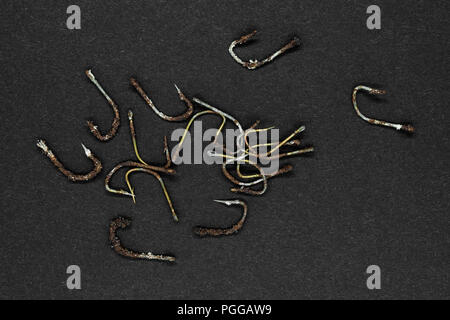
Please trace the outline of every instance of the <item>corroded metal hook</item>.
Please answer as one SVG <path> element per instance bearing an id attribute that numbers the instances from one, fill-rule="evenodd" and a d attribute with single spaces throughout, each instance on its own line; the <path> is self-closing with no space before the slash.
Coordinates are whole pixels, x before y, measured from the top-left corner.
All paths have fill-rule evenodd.
<path id="1" fill-rule="evenodd" d="M 213 236 L 230 235 L 239 231 L 242 227 L 245 221 L 247 214 L 248 209 L 247 205 L 244 201 L 240 200 L 213 200 L 216 202 L 224 204 L 228 206 L 235 205 L 239 205 L 243 207 L 243 212 L 241 218 L 235 224 L 228 228 L 220 228 L 198 227 L 194 227 L 194 233 L 200 236 Z"/>
<path id="2" fill-rule="evenodd" d="M 87 158 L 88 158 L 94 163 L 94 168 L 89 172 L 85 174 L 76 174 L 71 171 L 67 169 L 63 165 L 54 154 L 50 148 L 49 148 L 44 140 L 38 140 L 37 145 L 57 168 L 62 174 L 64 174 L 67 178 L 73 182 L 87 181 L 93 179 L 102 169 L 102 165 L 99 159 L 87 148 L 82 144 L 83 149 Z"/>
<path id="3" fill-rule="evenodd" d="M 164 173 L 169 174 L 174 174 L 176 170 L 169 168 L 160 167 L 158 166 L 146 165 L 139 162 L 131 161 L 125 161 L 118 164 L 109 172 L 105 178 L 105 189 L 109 192 L 122 195 L 129 196 L 133 198 L 134 196 L 133 194 L 126 191 L 122 189 L 115 189 L 110 187 L 110 181 L 115 173 L 122 168 L 127 167 L 136 168 L 142 168 Z"/>
<path id="4" fill-rule="evenodd" d="M 112 108 L 114 113 L 114 118 L 110 130 L 104 135 L 101 134 L 97 126 L 90 120 L 86 122 L 91 132 L 98 140 L 103 141 L 107 141 L 113 138 L 117 132 L 120 125 L 120 115 L 118 107 L 116 104 L 105 91 L 98 81 L 96 79 L 94 75 L 91 71 L 92 70 L 88 70 L 85 72 L 87 76 L 91 81 L 98 89 L 106 99 Z"/>
<path id="5" fill-rule="evenodd" d="M 225 124 L 226 120 L 224 116 L 223 115 L 211 110 L 204 110 L 206 111 L 201 111 L 194 114 L 187 124 L 183 134 L 173 154 L 173 161 L 174 163 L 178 159 L 181 148 L 189 130 L 195 119 L 204 115 L 211 114 L 220 116 L 222 118 L 222 122 L 218 129 L 217 130 L 215 137 L 214 143 L 215 143 Z"/>
<path id="6" fill-rule="evenodd" d="M 109 192 L 122 195 L 129 196 L 132 198 L 133 202 L 135 202 L 135 196 L 134 189 L 129 180 L 129 175 L 134 172 L 144 172 L 153 175 L 160 183 L 164 194 L 166 198 L 174 220 L 178 223 L 178 218 L 176 214 L 170 197 L 164 182 L 158 172 L 170 174 L 176 173 L 174 169 L 170 168 L 172 162 L 171 160 L 166 137 L 164 137 L 164 153 L 166 157 L 166 164 L 162 166 L 151 165 L 144 161 L 139 154 L 136 137 L 136 133 L 133 118 L 133 112 L 129 109 L 128 114 L 130 133 L 135 154 L 139 162 L 133 161 L 127 161 L 117 164 L 107 175 L 105 179 L 105 189 Z M 132 168 L 126 172 L 125 177 L 129 192 L 122 189 L 112 189 L 109 184 L 112 177 L 117 171 L 124 167 Z"/>
<path id="7" fill-rule="evenodd" d="M 249 34 L 243 36 L 239 39 L 232 42 L 229 47 L 229 52 L 235 61 L 250 70 L 253 70 L 261 66 L 274 60 L 274 59 L 288 50 L 297 46 L 300 44 L 300 40 L 296 37 L 287 44 L 277 51 L 268 57 L 260 61 L 255 59 L 247 61 L 242 60 L 235 54 L 234 49 L 236 45 L 241 45 L 245 43 L 256 34 L 257 30 L 255 30 Z"/>
<path id="8" fill-rule="evenodd" d="M 359 85 L 354 88 L 352 95 L 352 102 L 355 110 L 359 117 L 371 124 L 384 126 L 396 129 L 397 130 L 402 130 L 411 133 L 413 133 L 415 129 L 411 124 L 399 124 L 391 123 L 386 121 L 374 119 L 367 117 L 360 112 L 357 105 L 356 96 L 359 91 L 363 91 L 367 92 L 372 95 L 382 95 L 386 93 L 386 91 L 372 88 L 363 85 Z"/>
<path id="9" fill-rule="evenodd" d="M 123 229 L 131 225 L 131 219 L 123 216 L 119 216 L 110 222 L 109 231 L 109 238 L 111 245 L 112 249 L 118 254 L 130 258 L 135 259 L 139 259 L 156 260 L 174 262 L 176 257 L 171 256 L 156 254 L 150 253 L 152 252 L 142 253 L 136 252 L 126 248 L 122 244 L 120 238 L 116 235 L 118 228 Z"/>
<path id="10" fill-rule="evenodd" d="M 153 111 L 161 118 L 167 121 L 181 121 L 185 120 L 190 117 L 193 111 L 193 106 L 191 102 L 181 91 L 175 83 L 174 85 L 179 96 L 180 100 L 185 102 L 187 106 L 186 111 L 182 114 L 175 116 L 169 116 L 157 109 L 153 102 L 148 96 L 140 85 L 135 78 L 131 78 L 130 81 L 133 86 Z"/>
<path id="11" fill-rule="evenodd" d="M 165 196 L 172 214 L 174 220 L 178 222 L 178 218 L 177 216 L 174 208 L 171 199 L 164 182 L 160 175 L 156 172 L 147 168 L 133 168 L 129 170 L 128 170 L 126 174 L 125 175 L 125 179 L 128 187 L 132 195 L 133 201 L 134 203 L 135 201 L 134 188 L 132 187 L 130 182 L 129 179 L 129 175 L 134 172 L 142 172 L 153 175 L 159 182 L 163 191 L 164 195 Z"/>

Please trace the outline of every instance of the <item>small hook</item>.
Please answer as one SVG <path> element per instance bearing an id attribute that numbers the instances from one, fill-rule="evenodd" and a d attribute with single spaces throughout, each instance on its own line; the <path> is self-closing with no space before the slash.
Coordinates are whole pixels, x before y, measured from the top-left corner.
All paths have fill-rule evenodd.
<path id="1" fill-rule="evenodd" d="M 135 154 L 139 162 L 131 161 L 127 161 L 117 164 L 107 175 L 105 179 L 105 189 L 109 192 L 126 196 L 130 196 L 135 204 L 135 197 L 134 190 L 129 180 L 129 175 L 134 172 L 138 171 L 152 174 L 160 183 L 170 208 L 174 220 L 178 223 L 178 218 L 176 214 L 171 200 L 164 183 L 158 172 L 170 174 L 175 173 L 175 170 L 170 168 L 172 162 L 171 160 L 167 142 L 167 137 L 164 137 L 164 153 L 166 157 L 166 164 L 162 166 L 156 166 L 146 163 L 141 157 L 138 150 L 136 135 L 133 118 L 133 112 L 129 109 L 128 114 L 130 133 Z M 128 167 L 132 168 L 128 170 L 125 175 L 125 180 L 130 191 L 128 192 L 122 189 L 114 189 L 109 186 L 109 183 L 112 177 L 117 171 L 124 167 Z"/>
<path id="2" fill-rule="evenodd" d="M 402 130 L 411 133 L 415 131 L 414 127 L 410 124 L 397 124 L 388 122 L 381 120 L 374 119 L 367 117 L 360 112 L 357 103 L 356 98 L 358 91 L 363 91 L 367 92 L 372 95 L 382 95 L 387 92 L 384 90 L 375 89 L 362 85 L 358 85 L 360 86 L 355 87 L 352 94 L 352 100 L 354 108 L 359 117 L 371 124 L 384 126 L 396 129 L 397 130 Z"/>
<path id="3" fill-rule="evenodd" d="M 156 260 L 174 262 L 176 257 L 171 256 L 156 254 L 156 255 L 150 252 L 144 253 L 135 252 L 131 250 L 124 247 L 123 246 L 120 239 L 116 234 L 118 229 L 123 229 L 131 225 L 131 218 L 120 216 L 110 221 L 109 232 L 109 238 L 112 248 L 117 254 L 134 259 L 139 259 Z"/>
<path id="4" fill-rule="evenodd" d="M 38 140 L 37 145 L 57 168 L 61 172 L 73 182 L 86 181 L 93 179 L 102 169 L 102 165 L 99 159 L 87 148 L 82 144 L 81 144 L 87 158 L 88 158 L 94 163 L 94 167 L 91 171 L 86 174 L 76 174 L 71 171 L 66 169 L 64 166 L 58 159 L 47 145 L 44 140 Z"/>
<path id="5" fill-rule="evenodd" d="M 179 96 L 180 100 L 185 102 L 187 106 L 187 110 L 184 113 L 177 116 L 169 116 L 165 114 L 158 110 L 152 101 L 145 92 L 135 78 L 131 78 L 130 81 L 133 86 L 153 111 L 161 118 L 167 121 L 181 121 L 185 120 L 190 117 L 193 111 L 193 107 L 192 103 L 181 91 L 175 83 L 174 85 Z"/>
<path id="6" fill-rule="evenodd" d="M 243 207 L 243 212 L 241 217 L 237 223 L 228 228 L 215 228 L 203 227 L 199 226 L 194 228 L 194 233 L 200 236 L 213 236 L 230 235 L 239 231 L 242 227 L 245 221 L 247 214 L 248 209 L 247 205 L 244 201 L 240 200 L 213 200 L 216 202 L 224 204 L 228 206 L 235 205 L 239 205 Z"/>
<path id="7" fill-rule="evenodd" d="M 193 124 L 194 120 L 201 116 L 208 114 L 211 114 L 221 116 L 222 120 L 221 124 L 217 130 L 214 142 L 215 143 L 224 126 L 226 122 L 224 115 L 217 113 L 214 111 L 208 110 L 204 110 L 206 111 L 202 111 L 195 113 L 191 119 L 190 119 L 176 148 L 173 154 L 173 160 L 174 162 L 178 159 L 180 150 L 192 124 Z"/>
<path id="8" fill-rule="evenodd" d="M 91 70 L 86 70 L 87 77 L 91 80 L 106 99 L 112 108 L 114 113 L 114 118 L 110 130 L 104 135 L 102 135 L 95 124 L 90 120 L 86 122 L 91 132 L 98 140 L 103 141 L 107 141 L 113 138 L 117 132 L 120 124 L 120 115 L 119 110 L 116 104 L 105 91 L 95 77 Z"/>
<path id="9" fill-rule="evenodd" d="M 255 30 L 249 34 L 243 36 L 239 39 L 232 42 L 229 47 L 229 52 L 235 61 L 250 70 L 253 70 L 265 64 L 270 62 L 280 55 L 288 50 L 297 46 L 300 44 L 300 39 L 296 37 L 287 44 L 277 51 L 270 56 L 261 61 L 251 59 L 247 62 L 242 61 L 234 52 L 234 47 L 237 45 L 241 45 L 245 43 L 256 34 L 257 30 Z"/>
<path id="10" fill-rule="evenodd" d="M 244 152 L 245 149 L 243 139 L 245 132 L 242 127 L 238 120 L 229 114 L 195 97 L 194 96 L 193 101 L 206 108 L 213 111 L 218 114 L 228 119 L 234 123 L 237 127 L 240 133 L 238 137 L 237 138 L 237 146 L 238 150 L 235 154 Z"/>
<path id="11" fill-rule="evenodd" d="M 104 181 L 105 189 L 109 192 L 122 195 L 129 196 L 133 198 L 133 194 L 121 189 L 114 189 L 109 186 L 110 181 L 115 173 L 122 168 L 127 167 L 135 167 L 149 169 L 151 170 L 168 174 L 174 174 L 175 170 L 171 168 L 167 168 L 156 166 L 149 165 L 145 165 L 139 162 L 131 161 L 125 161 L 116 165 L 106 176 Z"/>
<path id="12" fill-rule="evenodd" d="M 178 218 L 174 209 L 173 204 L 163 180 L 160 175 L 156 172 L 152 170 L 145 168 L 132 168 L 126 172 L 125 177 L 126 182 L 132 196 L 134 204 L 135 202 L 135 198 L 134 189 L 131 185 L 130 181 L 129 180 L 129 175 L 134 172 L 142 172 L 147 173 L 152 175 L 158 180 L 160 184 L 167 201 L 171 211 L 173 218 L 176 222 L 178 222 Z"/>

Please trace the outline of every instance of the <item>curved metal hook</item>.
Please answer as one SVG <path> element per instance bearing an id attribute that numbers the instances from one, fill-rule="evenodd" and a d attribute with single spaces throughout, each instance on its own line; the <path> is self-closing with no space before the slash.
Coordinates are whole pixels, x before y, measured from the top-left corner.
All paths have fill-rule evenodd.
<path id="1" fill-rule="evenodd" d="M 267 189 L 268 183 L 267 179 L 281 175 L 292 171 L 293 167 L 292 165 L 288 164 L 282 167 L 277 171 L 271 174 L 264 174 L 261 168 L 253 164 L 252 165 L 259 169 L 260 174 L 254 176 L 251 178 L 260 178 L 251 182 L 244 182 L 237 179 L 228 171 L 226 167 L 227 163 L 222 163 L 222 171 L 225 177 L 233 183 L 240 186 L 240 188 L 232 188 L 230 191 L 238 193 L 244 193 L 252 195 L 261 195 L 265 193 Z M 263 188 L 259 191 L 248 188 L 248 187 L 259 184 L 259 183 L 263 183 Z"/>
<path id="2" fill-rule="evenodd" d="M 222 117 L 222 122 L 218 129 L 217 128 L 216 136 L 214 142 L 215 143 L 217 139 L 218 136 L 222 130 L 225 124 L 226 120 L 224 116 L 225 115 L 223 115 L 211 110 L 204 110 L 206 111 L 201 111 L 196 113 L 190 120 L 187 125 L 181 138 L 173 154 L 173 160 L 174 162 L 178 159 L 180 150 L 188 132 L 191 126 L 195 119 L 201 116 L 208 114 L 214 114 L 218 115 Z"/>
<path id="3" fill-rule="evenodd" d="M 245 151 L 243 139 L 245 132 L 242 127 L 238 120 L 229 114 L 224 112 L 218 108 L 214 107 L 207 103 L 195 97 L 194 96 L 193 101 L 206 108 L 211 110 L 220 115 L 232 121 L 237 127 L 240 133 L 238 137 L 237 138 L 237 146 L 238 150 L 232 154 L 240 154 Z"/>
<path id="4" fill-rule="evenodd" d="M 203 227 L 199 226 L 194 228 L 194 233 L 200 236 L 213 236 L 230 235 L 239 231 L 242 227 L 245 221 L 247 214 L 248 209 L 247 205 L 244 201 L 240 200 L 213 200 L 216 202 L 224 204 L 228 206 L 233 205 L 239 205 L 243 207 L 243 212 L 241 217 L 237 223 L 228 228 L 215 228 Z"/>
<path id="5" fill-rule="evenodd" d="M 165 114 L 158 110 L 152 101 L 145 92 L 139 84 L 136 79 L 132 78 L 131 77 L 130 81 L 133 86 L 153 111 L 161 118 L 167 121 L 181 121 L 185 120 L 190 117 L 193 111 L 193 106 L 190 100 L 186 98 L 186 97 L 181 91 L 175 83 L 174 85 L 179 96 L 180 100 L 185 102 L 187 106 L 187 110 L 184 113 L 177 116 L 169 116 Z"/>
<path id="6" fill-rule="evenodd" d="M 113 175 L 120 169 L 124 167 L 135 167 L 148 169 L 159 172 L 170 174 L 174 174 L 175 170 L 174 169 L 155 166 L 142 164 L 143 163 L 132 161 L 126 161 L 118 164 L 109 172 L 105 178 L 105 189 L 109 192 L 122 195 L 129 196 L 133 198 L 133 194 L 130 193 L 122 189 L 114 189 L 109 186 L 110 180 L 111 180 Z"/>
<path id="7" fill-rule="evenodd" d="M 178 222 L 178 218 L 174 209 L 172 202 L 165 185 L 164 182 L 159 174 L 149 169 L 145 168 L 133 168 L 129 170 L 126 172 L 125 177 L 126 182 L 131 194 L 132 194 L 133 202 L 135 202 L 135 198 L 134 189 L 131 185 L 130 181 L 129 180 L 129 175 L 134 172 L 142 172 L 150 174 L 154 176 L 159 182 L 161 186 L 171 211 L 174 220 Z"/>
<path id="8" fill-rule="evenodd" d="M 397 124 L 388 122 L 381 120 L 374 119 L 367 117 L 360 112 L 357 103 L 356 98 L 358 91 L 363 91 L 367 92 L 372 95 L 382 95 L 387 92 L 384 90 L 375 89 L 362 85 L 358 85 L 360 86 L 355 87 L 352 94 L 352 102 L 355 110 L 359 117 L 371 124 L 384 126 L 396 129 L 397 130 L 402 130 L 411 133 L 415 131 L 414 127 L 410 124 Z"/>
<path id="9" fill-rule="evenodd" d="M 268 186 L 267 177 L 260 166 L 247 160 L 243 160 L 248 164 L 253 166 L 260 172 L 259 179 L 255 181 L 247 183 L 246 182 L 242 182 L 238 180 L 231 175 L 226 168 L 227 163 L 225 161 L 222 165 L 222 171 L 225 177 L 235 184 L 240 186 L 240 188 L 231 188 L 230 191 L 237 193 L 243 193 L 251 195 L 263 195 L 266 191 Z M 261 190 L 254 190 L 248 187 L 263 182 L 263 186 Z"/>
<path id="10" fill-rule="evenodd" d="M 113 138 L 117 132 L 120 125 L 120 115 L 118 107 L 115 103 L 105 91 L 96 79 L 91 70 L 87 70 L 86 73 L 87 77 L 91 80 L 106 99 L 112 108 L 114 113 L 114 118 L 110 130 L 104 135 L 102 135 L 93 121 L 89 120 L 87 124 L 91 132 L 98 140 L 103 141 L 107 141 Z"/>
<path id="11" fill-rule="evenodd" d="M 176 257 L 171 256 L 156 254 L 156 255 L 150 252 L 146 253 L 141 253 L 133 251 L 124 247 L 123 246 L 120 239 L 116 234 L 118 229 L 123 229 L 131 225 L 131 218 L 120 216 L 110 221 L 109 232 L 109 238 L 111 245 L 112 249 L 118 254 L 130 258 L 135 259 L 139 259 L 156 260 L 174 262 Z"/>
<path id="12" fill-rule="evenodd" d="M 270 62 L 280 55 L 288 50 L 297 46 L 300 44 L 300 40 L 296 37 L 287 44 L 277 51 L 270 56 L 261 61 L 255 60 L 257 59 L 246 61 L 241 60 L 234 52 L 234 47 L 237 45 L 241 45 L 245 43 L 256 34 L 257 30 L 255 30 L 249 34 L 243 36 L 239 39 L 232 42 L 229 47 L 229 52 L 235 61 L 250 70 L 253 70 L 265 64 Z"/>
<path id="13" fill-rule="evenodd" d="M 94 167 L 91 171 L 86 174 L 76 174 L 69 170 L 64 167 L 64 166 L 58 159 L 46 144 L 45 140 L 38 140 L 37 145 L 57 168 L 60 172 L 66 176 L 67 178 L 73 182 L 86 181 L 93 179 L 102 169 L 102 165 L 99 159 L 87 148 L 81 143 L 86 156 L 94 163 Z"/>

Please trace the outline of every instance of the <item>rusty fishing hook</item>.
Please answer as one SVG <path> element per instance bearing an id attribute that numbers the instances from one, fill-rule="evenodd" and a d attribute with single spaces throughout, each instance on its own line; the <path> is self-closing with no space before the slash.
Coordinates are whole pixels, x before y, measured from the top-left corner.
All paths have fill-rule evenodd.
<path id="1" fill-rule="evenodd" d="M 206 111 L 201 111 L 196 113 L 189 121 L 183 133 L 182 137 L 175 150 L 173 160 L 174 162 L 178 158 L 180 150 L 188 132 L 195 119 L 201 116 L 208 114 L 213 114 L 218 115 L 222 117 L 222 122 L 218 129 L 217 130 L 214 142 L 212 143 L 216 143 L 216 141 L 226 122 L 224 115 L 223 115 L 211 110 L 204 110 Z"/>
<path id="2" fill-rule="evenodd" d="M 131 161 L 126 161 L 118 164 L 109 172 L 105 178 L 105 189 L 109 192 L 122 195 L 129 196 L 133 198 L 133 194 L 130 193 L 122 189 L 114 189 L 109 186 L 110 181 L 113 175 L 120 169 L 124 167 L 137 167 L 151 170 L 168 174 L 174 174 L 176 170 L 169 168 L 160 167 L 158 166 L 146 165 L 139 162 Z"/>
<path id="3" fill-rule="evenodd" d="M 213 111 L 230 120 L 236 125 L 240 133 L 238 137 L 237 138 L 237 144 L 238 150 L 233 154 L 238 154 L 243 152 L 243 150 L 245 150 L 243 141 L 243 137 L 245 133 L 239 121 L 229 114 L 224 112 L 218 108 L 214 107 L 207 103 L 195 97 L 194 96 L 193 101 L 204 107 Z"/>
<path id="4" fill-rule="evenodd" d="M 122 245 L 121 241 L 117 234 L 118 229 L 124 229 L 131 225 L 131 218 L 120 216 L 110 221 L 109 232 L 109 238 L 111 245 L 112 249 L 118 254 L 130 258 L 135 259 L 139 259 L 156 260 L 174 262 L 176 257 L 171 256 L 156 254 L 156 255 L 150 252 L 146 253 L 142 253 L 136 252 L 126 248 Z"/>
<path id="5" fill-rule="evenodd" d="M 222 165 L 222 171 L 226 178 L 228 178 L 232 182 L 240 186 L 240 188 L 231 188 L 230 191 L 237 193 L 243 193 L 251 195 L 255 195 L 255 196 L 264 194 L 266 191 L 268 186 L 267 177 L 260 166 L 247 160 L 242 160 L 250 165 L 254 166 L 260 173 L 259 175 L 260 179 L 256 181 L 248 183 L 242 182 L 236 179 L 227 171 L 226 167 L 227 163 L 225 161 Z M 262 182 L 263 186 L 261 190 L 253 190 L 248 186 L 254 185 L 259 183 Z"/>
<path id="6" fill-rule="evenodd" d="M 134 172 L 144 172 L 152 175 L 160 182 L 161 186 L 170 208 L 173 217 L 175 221 L 179 221 L 175 211 L 172 202 L 165 185 L 161 177 L 156 171 L 170 174 L 175 172 L 175 169 L 170 169 L 171 161 L 167 141 L 167 137 L 164 137 L 164 151 L 166 158 L 166 164 L 163 166 L 156 166 L 150 165 L 143 160 L 139 154 L 137 144 L 136 135 L 133 118 L 133 112 L 129 109 L 128 114 L 130 133 L 135 154 L 139 162 L 129 161 L 123 162 L 118 164 L 110 171 L 105 179 L 105 187 L 107 191 L 131 197 L 135 204 L 135 198 L 134 189 L 129 180 L 129 175 Z M 122 189 L 112 189 L 109 185 L 110 180 L 116 171 L 123 167 L 132 167 L 125 173 L 125 180 L 129 190 L 129 192 Z"/>
<path id="7" fill-rule="evenodd" d="M 134 189 L 131 185 L 130 181 L 129 180 L 129 175 L 134 172 L 142 172 L 147 173 L 152 175 L 158 180 L 160 184 L 167 201 L 172 214 L 174 220 L 178 222 L 179 221 L 174 208 L 170 197 L 163 180 L 160 175 L 152 170 L 145 168 L 132 168 L 126 172 L 125 177 L 126 182 L 131 194 L 132 194 L 133 201 L 135 204 L 135 200 Z"/>
<path id="8" fill-rule="evenodd" d="M 271 127 L 259 129 L 254 129 L 258 123 L 256 123 L 244 132 L 244 139 L 245 143 L 248 148 L 245 151 L 247 154 L 258 158 L 263 158 L 271 160 L 278 159 L 290 156 L 311 152 L 315 149 L 311 147 L 297 150 L 280 154 L 277 154 L 273 156 L 268 156 L 273 152 L 285 145 L 298 145 L 300 144 L 299 140 L 291 140 L 294 136 L 305 130 L 305 126 L 302 126 L 297 129 L 290 135 L 281 142 L 277 144 L 273 143 L 259 144 L 252 146 L 249 145 L 247 138 L 248 134 L 257 132 L 266 131 L 273 129 L 275 127 Z M 273 146 L 271 150 L 270 150 L 264 154 L 254 153 L 250 152 L 251 148 L 255 148 L 261 146 Z M 240 165 L 238 162 L 237 167 L 237 173 L 240 178 L 247 179 L 257 178 L 262 176 L 257 174 L 251 175 L 243 175 L 240 169 Z M 277 172 L 273 174 L 277 176 Z M 282 169 L 281 172 L 285 172 Z"/>
<path id="9" fill-rule="evenodd" d="M 352 100 L 353 106 L 358 116 L 370 124 L 379 125 L 405 131 L 409 133 L 413 133 L 415 129 L 411 124 L 397 124 L 388 122 L 381 120 L 374 119 L 367 117 L 360 112 L 357 103 L 356 98 L 358 91 L 363 91 L 367 92 L 372 95 L 382 95 L 387 92 L 384 90 L 374 89 L 363 85 L 359 85 L 354 88 L 352 95 Z"/>
<path id="10" fill-rule="evenodd" d="M 143 164 L 148 166 L 148 164 L 141 158 L 138 150 L 136 136 L 133 119 L 133 113 L 130 109 L 128 112 L 129 125 L 130 129 L 130 133 L 135 154 L 138 160 Z"/>
<path id="11" fill-rule="evenodd" d="M 133 118 L 133 113 L 130 109 L 128 112 L 129 125 L 130 129 L 130 133 L 135 154 L 138 160 L 143 164 L 147 166 L 151 166 L 145 162 L 141 157 L 138 150 L 136 134 Z M 166 157 L 166 163 L 163 168 L 168 168 L 170 167 L 172 162 L 171 160 L 166 136 L 164 136 L 164 151 L 163 151 Z"/>
<path id="12" fill-rule="evenodd" d="M 181 121 L 185 120 L 190 117 L 193 112 L 193 107 L 192 103 L 181 91 L 175 83 L 174 85 L 179 96 L 180 100 L 185 102 L 187 106 L 187 110 L 182 114 L 175 116 L 169 116 L 165 114 L 158 110 L 152 101 L 145 92 L 136 79 L 132 78 L 131 77 L 130 81 L 132 85 L 138 92 L 152 110 L 161 118 L 167 121 Z"/>
<path id="13" fill-rule="evenodd" d="M 248 147 L 244 151 L 245 153 L 253 156 L 257 156 L 257 154 L 254 154 L 250 152 L 250 147 L 247 140 L 247 137 L 249 133 L 255 133 L 264 131 L 268 131 L 276 127 L 274 127 L 274 126 L 266 128 L 259 129 L 255 129 L 258 124 L 259 124 L 259 120 L 252 125 L 249 129 L 245 130 L 243 138 L 246 146 Z M 241 172 L 240 168 L 240 164 L 238 161 L 236 168 L 237 173 L 240 178 L 247 179 L 256 178 L 261 176 L 258 175 L 245 175 Z M 259 145 L 254 146 L 256 147 L 263 146 L 261 145 L 263 144 Z M 272 145 L 270 144 L 265 144 L 268 145 Z"/>
<path id="14" fill-rule="evenodd" d="M 248 207 L 244 201 L 240 200 L 213 200 L 216 202 L 224 204 L 228 206 L 233 205 L 239 205 L 243 207 L 243 212 L 241 218 L 235 224 L 228 228 L 217 228 L 203 227 L 199 226 L 194 228 L 194 233 L 200 236 L 213 236 L 230 235 L 239 231 L 242 227 L 245 221 L 247 215 Z"/>
<path id="15" fill-rule="evenodd" d="M 120 115 L 118 107 L 116 104 L 105 91 L 98 81 L 96 79 L 91 70 L 86 70 L 86 75 L 91 81 L 98 89 L 106 99 L 112 108 L 114 113 L 114 118 L 110 130 L 104 135 L 101 134 L 97 126 L 90 120 L 86 122 L 91 132 L 98 140 L 103 141 L 107 141 L 113 138 L 117 132 L 120 125 Z"/>
<path id="16" fill-rule="evenodd" d="M 239 192 L 248 194 L 253 195 L 262 195 L 267 189 L 267 183 L 268 185 L 267 179 L 292 171 L 293 166 L 289 164 L 285 165 L 275 172 L 271 174 L 264 174 L 261 168 L 257 167 L 252 163 L 250 164 L 257 168 L 260 172 L 260 174 L 254 176 L 253 178 L 260 178 L 256 180 L 251 182 L 246 182 L 240 181 L 234 177 L 231 173 L 229 173 L 226 167 L 228 163 L 222 163 L 222 171 L 225 177 L 233 183 L 240 186 L 240 188 L 232 188 L 231 191 L 234 192 Z M 262 190 L 256 191 L 258 190 L 253 190 L 248 187 L 258 184 L 262 182 L 263 186 Z"/>
<path id="17" fill-rule="evenodd" d="M 71 171 L 67 169 L 63 165 L 54 154 L 50 148 L 49 148 L 44 140 L 38 140 L 37 145 L 57 168 L 60 172 L 66 176 L 70 181 L 75 182 L 86 181 L 91 180 L 97 176 L 102 169 L 102 165 L 99 159 L 87 148 L 81 143 L 86 156 L 94 163 L 94 167 L 91 171 L 86 174 L 76 174 Z"/>
<path id="18" fill-rule="evenodd" d="M 243 36 L 239 39 L 233 41 L 230 45 L 228 50 L 230 54 L 236 62 L 240 64 L 244 67 L 250 70 L 253 70 L 261 66 L 274 60 L 274 59 L 288 50 L 297 46 L 300 45 L 300 39 L 296 37 L 287 44 L 277 51 L 268 57 L 261 61 L 255 59 L 247 61 L 242 60 L 235 54 L 234 49 L 236 45 L 241 45 L 245 43 L 256 34 L 257 30 L 255 30 L 249 34 Z"/>

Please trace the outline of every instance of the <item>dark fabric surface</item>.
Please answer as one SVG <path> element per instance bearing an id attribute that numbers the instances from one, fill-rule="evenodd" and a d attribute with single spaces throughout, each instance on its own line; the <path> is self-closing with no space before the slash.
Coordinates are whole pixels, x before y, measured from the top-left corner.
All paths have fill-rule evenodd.
<path id="1" fill-rule="evenodd" d="M 449 48 L 448 1 L 376 1 L 382 11 L 382 30 L 370 31 L 366 27 L 368 1 L 79 1 L 75 3 L 81 7 L 81 30 L 66 29 L 66 7 L 73 3 L 57 1 L 4 1 L 0 6 L 2 84 L 0 94 L 2 111 L 1 140 L 2 211 L 0 259 L 0 298 L 294 299 L 315 298 L 450 298 L 449 260 L 449 121 Z M 270 181 L 268 192 L 260 198 L 241 196 L 249 205 L 248 219 L 238 236 L 200 239 L 191 234 L 193 225 L 227 225 L 239 217 L 239 210 L 215 203 L 211 200 L 236 198 L 218 166 L 198 165 L 178 166 L 176 176 L 165 178 L 181 222 L 174 224 L 156 179 L 143 175 L 132 176 L 137 196 L 136 206 L 127 198 L 108 194 L 103 187 L 104 176 L 117 162 L 133 158 L 125 112 L 132 108 L 142 157 L 152 162 L 162 162 L 162 137 L 181 125 L 161 121 L 145 104 L 128 83 L 129 76 L 136 76 L 159 107 L 170 115 L 183 110 L 172 84 L 176 82 L 188 97 L 199 96 L 234 115 L 246 128 L 259 118 L 264 126 L 277 125 L 284 136 L 303 123 L 307 128 L 302 138 L 317 149 L 313 156 L 285 160 L 295 166 L 293 173 Z M 108 222 L 119 214 L 133 217 L 133 225 L 120 234 L 127 247 L 177 255 L 177 264 L 127 260 L 113 253 L 108 244 Z M 245 58 L 264 57 L 297 35 L 303 40 L 301 48 L 256 71 L 247 71 L 234 62 L 226 50 L 231 41 L 254 29 L 259 31 L 256 42 L 236 50 Z M 35 147 L 36 138 L 45 138 L 59 158 L 75 172 L 91 168 L 79 144 L 83 143 L 102 159 L 104 170 L 92 183 L 70 184 Z M 361 111 L 380 119 L 414 123 L 418 132 L 412 137 L 366 123 L 357 117 L 351 105 L 351 88 L 360 83 L 387 89 L 388 94 L 380 99 L 359 95 Z M 84 121 L 93 118 L 104 132 L 113 120 L 109 106 L 83 73 L 90 67 L 121 109 L 122 123 L 117 137 L 108 143 L 100 143 L 89 132 Z M 378 264 L 382 272 L 382 290 L 371 291 L 366 288 L 366 266 Z M 82 290 L 66 289 L 66 268 L 73 263 L 82 267 Z M 204 126 L 217 127 L 217 119 L 206 119 Z M 117 176 L 113 185 L 122 185 Z"/>

